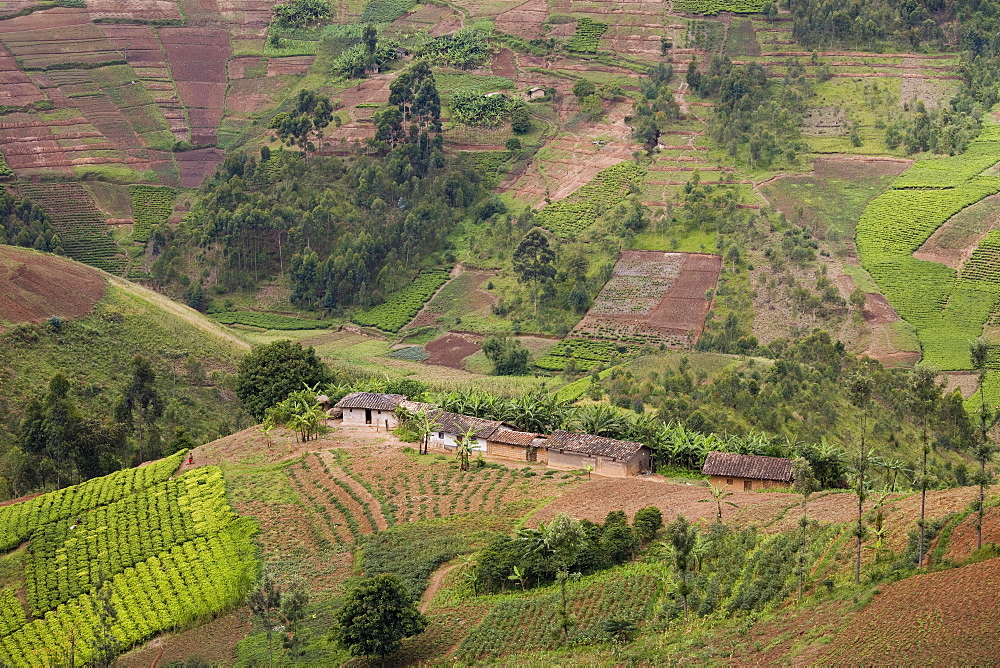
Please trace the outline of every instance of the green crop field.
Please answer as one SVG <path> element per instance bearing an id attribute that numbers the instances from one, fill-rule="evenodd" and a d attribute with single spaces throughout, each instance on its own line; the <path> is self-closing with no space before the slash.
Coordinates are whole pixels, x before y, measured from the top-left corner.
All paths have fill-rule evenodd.
<path id="1" fill-rule="evenodd" d="M 186 452 L 135 469 L 128 469 L 3 508 L 0 512 L 0 541 L 7 551 L 27 540 L 30 545 L 25 567 L 26 598 L 33 620 L 29 623 L 20 602 L 9 588 L 0 593 L 0 659 L 9 666 L 83 664 L 95 658 L 97 636 L 110 632 L 123 650 L 161 631 L 204 619 L 239 602 L 253 580 L 256 562 L 251 542 L 256 527 L 251 520 L 238 519 L 228 503 L 221 471 L 216 467 L 197 468 L 178 477 L 173 477 Z M 101 622 L 97 594 L 102 587 L 110 588 L 110 604 L 121 613 L 114 620 Z"/>
<path id="2" fill-rule="evenodd" d="M 355 315 L 352 319 L 355 323 L 365 326 L 375 327 L 384 331 L 397 332 L 411 320 L 434 294 L 450 277 L 450 267 L 423 271 L 412 283 L 396 293 L 384 303 L 369 310 Z"/>
<path id="3" fill-rule="evenodd" d="M 536 223 L 561 237 L 568 238 L 586 229 L 596 221 L 601 206 L 614 206 L 644 175 L 644 169 L 631 162 L 623 162 L 603 170 L 589 183 L 585 185 L 566 198 L 549 204 L 538 213 L 535 219 Z"/>
<path id="4" fill-rule="evenodd" d="M 560 371 L 566 368 L 567 363 L 572 359 L 578 368 L 587 370 L 608 364 L 613 358 L 627 355 L 632 350 L 628 346 L 615 344 L 607 341 L 594 341 L 586 339 L 566 339 L 561 341 L 545 356 L 534 362 L 538 368 L 553 371 Z"/>
<path id="5" fill-rule="evenodd" d="M 967 207 L 1000 190 L 1000 177 L 979 175 L 998 160 L 1000 142 L 979 139 L 970 146 L 968 161 L 949 158 L 917 162 L 894 183 L 894 187 L 872 201 L 862 215 L 857 227 L 857 246 L 862 264 L 900 315 L 916 327 L 924 361 L 932 367 L 949 370 L 970 368 L 968 341 L 977 337 L 1000 296 L 1000 287 L 984 264 L 993 239 L 976 255 L 972 267 L 959 278 L 955 270 L 942 264 L 915 259 L 912 254 L 947 220 Z"/>
<path id="6" fill-rule="evenodd" d="M 166 222 L 170 215 L 173 205 L 174 189 L 166 187 L 143 185 L 131 185 L 129 189 L 135 221 L 135 227 L 133 235 L 133 240 L 145 243 L 148 239 L 154 227 Z"/>
<path id="7" fill-rule="evenodd" d="M 609 28 L 608 24 L 596 21 L 589 18 L 583 18 L 578 21 L 577 29 L 567 45 L 569 51 L 588 53 L 596 53 L 599 45 L 599 41 L 601 37 Z"/>

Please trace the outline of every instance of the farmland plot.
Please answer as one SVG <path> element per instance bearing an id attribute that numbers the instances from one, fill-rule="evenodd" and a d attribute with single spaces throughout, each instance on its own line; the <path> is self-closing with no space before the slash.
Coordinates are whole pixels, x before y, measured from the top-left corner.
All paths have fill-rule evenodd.
<path id="1" fill-rule="evenodd" d="M 718 256 L 692 253 L 668 253 L 657 251 L 623 251 L 611 278 L 601 291 L 590 310 L 572 332 L 573 336 L 614 340 L 634 344 L 652 343 L 680 346 L 694 342 L 701 332 L 709 305 L 709 295 L 716 285 L 721 269 L 721 260 Z"/>

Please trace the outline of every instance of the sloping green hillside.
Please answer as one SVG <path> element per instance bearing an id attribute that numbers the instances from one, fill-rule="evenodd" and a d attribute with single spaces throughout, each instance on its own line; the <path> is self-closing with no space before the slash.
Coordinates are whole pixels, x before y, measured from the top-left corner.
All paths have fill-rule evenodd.
<path id="1" fill-rule="evenodd" d="M 19 428 L 31 399 L 43 395 L 52 378 L 60 373 L 69 381 L 69 398 L 85 417 L 109 423 L 117 400 L 130 379 L 130 363 L 137 354 L 148 360 L 155 375 L 153 386 L 163 404 L 163 415 L 156 420 L 153 449 L 147 449 L 147 456 L 155 456 L 157 446 L 167 451 L 179 428 L 194 442 L 206 442 L 246 425 L 246 419 L 231 388 L 232 374 L 248 346 L 193 310 L 173 302 L 149 290 L 120 279 L 108 278 L 106 293 L 89 315 L 75 319 L 56 318 L 39 324 L 21 323 L 0 335 L 0 449 L 2 454 L 18 443 Z M 16 495 L 27 491 L 14 487 L 4 493 Z M 13 474 L 8 470 L 0 474 L 8 479 Z M 119 455 L 128 466 L 127 454 Z"/>
<path id="2" fill-rule="evenodd" d="M 0 661 L 9 666 L 75 665 L 106 660 L 156 633 L 202 620 L 242 600 L 256 572 L 256 558 L 251 541 L 257 527 L 250 519 L 238 519 L 229 505 L 221 471 L 216 467 L 197 468 L 175 478 L 186 451 L 182 452 L 140 468 L 125 470 L 3 508 L 0 512 L 0 546 L 8 550 L 28 539 L 28 552 L 18 549 L 0 558 L 6 576 L 0 596 Z"/>

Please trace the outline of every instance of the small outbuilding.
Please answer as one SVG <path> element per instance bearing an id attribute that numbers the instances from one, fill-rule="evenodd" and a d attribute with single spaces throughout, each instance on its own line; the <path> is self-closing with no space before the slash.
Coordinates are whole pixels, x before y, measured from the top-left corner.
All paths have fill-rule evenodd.
<path id="1" fill-rule="evenodd" d="M 548 462 L 546 440 L 535 433 L 518 431 L 501 426 L 487 439 L 487 454 L 492 457 L 508 460 L 530 462 Z"/>
<path id="2" fill-rule="evenodd" d="M 563 470 L 583 469 L 590 464 L 595 474 L 612 477 L 623 477 L 636 475 L 651 471 L 651 451 L 647 446 L 638 442 L 620 440 L 588 434 L 557 430 L 546 441 L 548 467 Z"/>
<path id="3" fill-rule="evenodd" d="M 397 406 L 402 402 L 406 400 L 406 396 L 395 394 L 383 394 L 364 392 L 355 392 L 345 396 L 334 406 L 343 410 L 343 424 L 361 426 L 366 425 L 388 430 L 394 429 L 398 424 L 394 412 Z"/>
<path id="4" fill-rule="evenodd" d="M 716 487 L 732 487 L 745 491 L 778 487 L 787 487 L 793 482 L 792 467 L 792 459 L 767 456 L 737 454 L 733 453 L 711 452 L 707 457 L 701 474 L 710 476 L 710 484 Z"/>

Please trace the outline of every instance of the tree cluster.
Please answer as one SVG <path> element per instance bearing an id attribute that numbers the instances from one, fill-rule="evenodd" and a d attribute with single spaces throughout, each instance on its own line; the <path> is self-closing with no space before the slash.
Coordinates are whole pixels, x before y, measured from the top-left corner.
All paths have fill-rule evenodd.
<path id="1" fill-rule="evenodd" d="M 524 589 L 554 582 L 560 569 L 585 574 L 592 573 L 621 564 L 634 558 L 640 550 L 657 536 L 663 525 L 659 509 L 653 506 L 638 510 L 630 527 L 624 511 L 610 511 L 602 524 L 580 519 L 581 539 L 567 563 L 559 563 L 557 556 L 558 545 L 551 535 L 552 529 L 544 524 L 536 529 L 525 529 L 510 537 L 499 537 L 479 554 L 475 571 L 475 587 L 480 593 L 494 593 L 516 588 Z"/>
<path id="2" fill-rule="evenodd" d="M 310 138 L 313 136 L 322 137 L 323 131 L 331 122 L 333 109 L 329 99 L 318 94 L 315 90 L 301 89 L 297 97 L 296 104 L 292 112 L 281 112 L 274 117 L 268 127 L 276 130 L 279 138 L 284 144 L 298 147 L 305 152 L 314 151 L 315 147 Z"/>
<path id="3" fill-rule="evenodd" d="M 632 127 L 635 138 L 642 143 L 649 153 L 656 149 L 662 132 L 666 130 L 671 123 L 679 119 L 681 115 L 680 108 L 674 96 L 671 84 L 674 73 L 671 65 L 661 63 L 650 69 L 649 78 L 640 80 L 640 96 L 635 106 L 634 116 L 626 119 Z"/>
<path id="4" fill-rule="evenodd" d="M 0 243 L 60 254 L 64 254 L 60 238 L 52 226 L 52 221 L 41 207 L 27 199 L 17 197 L 5 190 L 0 189 Z"/>
<path id="5" fill-rule="evenodd" d="M 812 94 L 804 76 L 804 69 L 794 61 L 786 63 L 789 71 L 783 82 L 770 82 L 763 67 L 757 63 L 735 66 L 727 56 L 714 56 L 706 72 L 701 72 L 696 61 L 692 60 L 686 76 L 687 82 L 694 91 L 716 101 L 715 111 L 710 127 L 712 138 L 733 157 L 755 168 L 768 169 L 779 163 L 795 164 L 798 153 L 807 148 L 801 139 L 802 115 L 806 108 L 806 99 Z"/>

